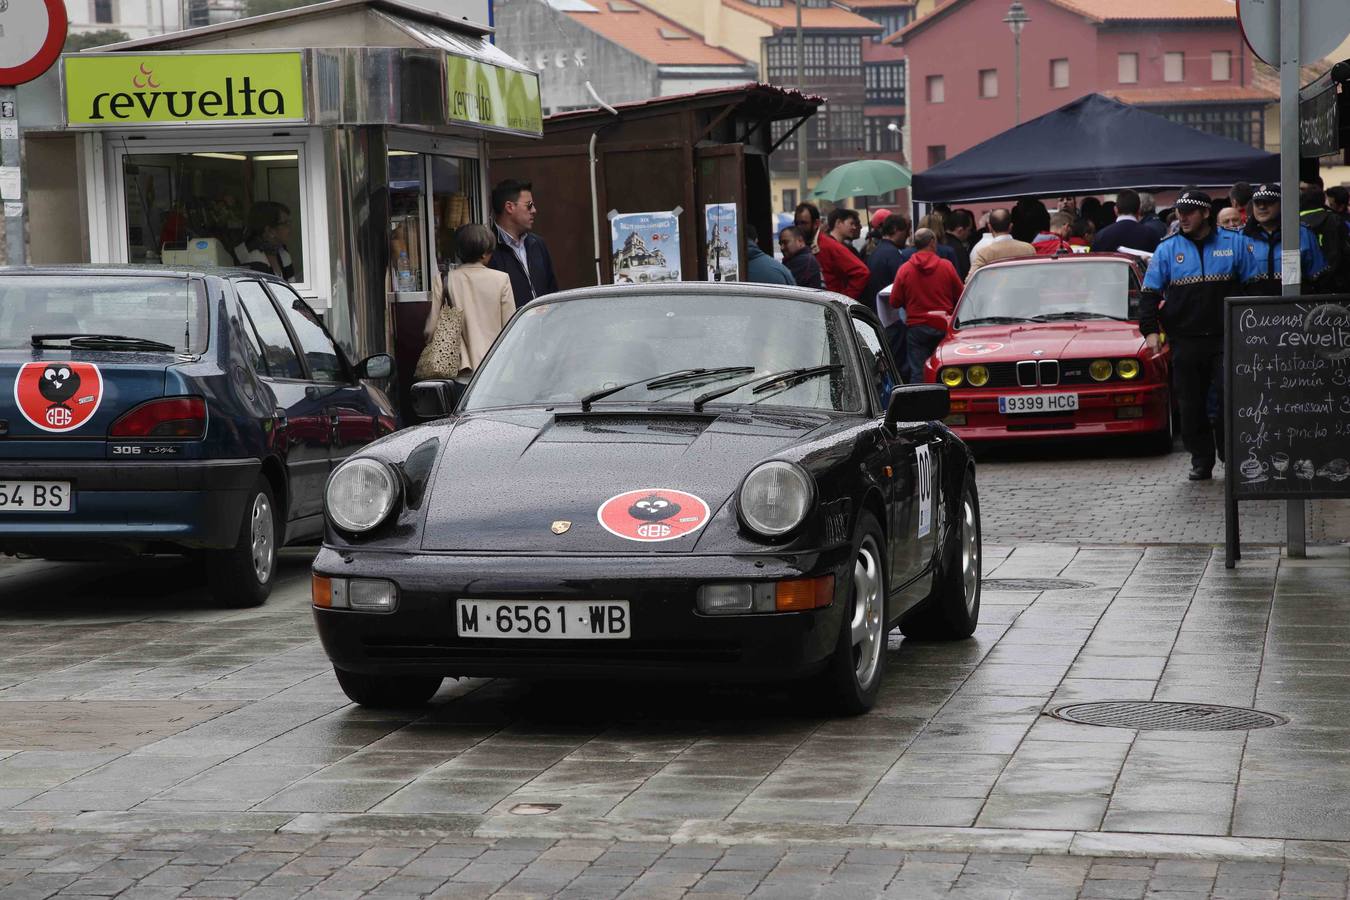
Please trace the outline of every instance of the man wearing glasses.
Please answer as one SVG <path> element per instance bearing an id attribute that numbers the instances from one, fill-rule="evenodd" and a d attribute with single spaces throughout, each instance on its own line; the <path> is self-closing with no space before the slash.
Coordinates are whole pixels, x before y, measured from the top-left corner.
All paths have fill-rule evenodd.
<path id="1" fill-rule="evenodd" d="M 542 239 L 531 232 L 537 211 L 532 194 L 532 183 L 507 178 L 493 189 L 491 199 L 496 225 L 497 246 L 492 255 L 489 267 L 506 273 L 510 277 L 515 305 L 519 308 L 537 297 L 559 290 L 548 250 Z"/>

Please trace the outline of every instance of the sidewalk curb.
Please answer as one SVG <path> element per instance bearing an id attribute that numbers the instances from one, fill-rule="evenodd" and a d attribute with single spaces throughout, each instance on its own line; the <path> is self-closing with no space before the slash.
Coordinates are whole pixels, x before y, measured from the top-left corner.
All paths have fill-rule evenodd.
<path id="1" fill-rule="evenodd" d="M 586 840 L 734 846 L 757 845 L 805 845 L 929 852 L 1267 862 L 1344 865 L 1350 862 L 1350 842 L 1292 839 L 1175 834 L 949 827 L 746 823 L 691 819 L 672 824 L 658 820 L 613 821 L 575 818 L 556 819 L 458 814 L 228 814 L 182 814 L 169 817 L 153 813 L 89 812 L 71 816 L 40 814 L 0 816 L 0 834 L 84 833 L 101 834 L 208 832 L 236 834 L 318 834 L 330 836 L 425 837 L 491 840 L 516 838 L 562 840 Z"/>

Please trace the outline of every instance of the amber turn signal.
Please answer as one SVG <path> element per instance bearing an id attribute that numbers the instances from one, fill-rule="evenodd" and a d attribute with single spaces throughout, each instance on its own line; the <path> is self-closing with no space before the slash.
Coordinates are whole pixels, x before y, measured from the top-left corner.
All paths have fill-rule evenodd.
<path id="1" fill-rule="evenodd" d="M 311 588 L 312 602 L 315 607 L 332 608 L 332 581 L 329 577 L 312 574 Z"/>
<path id="2" fill-rule="evenodd" d="M 829 606 L 833 599 L 835 578 L 832 574 L 815 578 L 790 580 L 778 582 L 776 586 L 775 607 L 777 611 L 798 611 Z"/>

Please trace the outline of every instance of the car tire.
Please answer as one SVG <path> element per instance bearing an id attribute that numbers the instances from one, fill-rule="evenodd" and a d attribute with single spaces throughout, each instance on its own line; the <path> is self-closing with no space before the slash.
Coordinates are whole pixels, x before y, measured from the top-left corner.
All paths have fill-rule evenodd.
<path id="1" fill-rule="evenodd" d="M 275 581 L 278 565 L 278 553 L 282 519 L 276 505 L 272 488 L 266 478 L 259 476 L 249 492 L 241 520 L 238 539 L 234 547 L 206 551 L 206 567 L 210 590 L 215 601 L 222 606 L 237 608 L 254 607 L 266 602 Z"/>
<path id="2" fill-rule="evenodd" d="M 334 673 L 343 691 L 350 700 L 364 707 L 375 708 L 403 708 L 423 705 L 435 695 L 443 681 L 443 676 L 393 675 L 378 675 L 350 672 L 334 667 Z"/>
<path id="3" fill-rule="evenodd" d="M 980 608 L 980 586 L 982 555 L 978 495 L 973 472 L 968 471 L 963 484 L 961 497 L 957 510 L 957 520 L 951 529 L 947 543 L 942 550 L 931 596 L 927 601 L 900 621 L 901 632 L 908 638 L 939 640 L 958 640 L 970 637 L 977 626 Z"/>
<path id="4" fill-rule="evenodd" d="M 856 715 L 867 712 L 874 704 L 885 672 L 887 635 L 886 618 L 887 584 L 885 566 L 885 539 L 877 520 L 870 512 L 863 512 L 859 517 L 853 542 L 854 562 L 852 578 L 840 623 L 839 637 L 825 677 L 831 707 L 841 714 Z"/>
<path id="5" fill-rule="evenodd" d="M 1174 446 L 1174 423 L 1170 413 L 1167 417 L 1167 425 L 1161 430 L 1143 437 L 1143 448 L 1146 455 L 1166 455 L 1171 453 Z"/>

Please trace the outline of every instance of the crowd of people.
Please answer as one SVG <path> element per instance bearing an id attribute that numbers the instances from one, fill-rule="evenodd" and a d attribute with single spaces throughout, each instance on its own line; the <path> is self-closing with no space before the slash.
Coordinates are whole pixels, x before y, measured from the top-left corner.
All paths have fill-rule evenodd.
<path id="1" fill-rule="evenodd" d="M 1141 295 L 1140 330 L 1151 349 L 1170 341 L 1183 441 L 1192 459 L 1191 480 L 1212 478 L 1223 414 L 1215 398 L 1221 375 L 1224 298 L 1233 296 L 1282 294 L 1281 185 L 1238 183 L 1218 199 L 1193 187 L 1182 191 L 1172 206 L 1160 212 L 1151 193 L 1124 189 L 1111 200 L 1061 198 L 1053 211 L 1040 199 L 1025 198 L 1010 207 L 990 209 L 977 219 L 973 211 L 939 204 L 914 224 L 905 215 L 880 209 L 872 214 L 865 244 L 860 241 L 861 219 L 854 209 L 835 208 L 823 219 L 817 206 L 804 202 L 795 209 L 794 223 L 778 234 L 784 265 L 796 284 L 839 292 L 875 309 L 884 327 L 890 348 L 905 381 L 922 381 L 924 365 L 944 336 L 963 287 L 984 265 L 1011 258 L 1088 252 L 1133 254 L 1148 265 Z M 1350 190 L 1312 178 L 1299 184 L 1300 278 L 1302 293 L 1350 292 Z"/>

